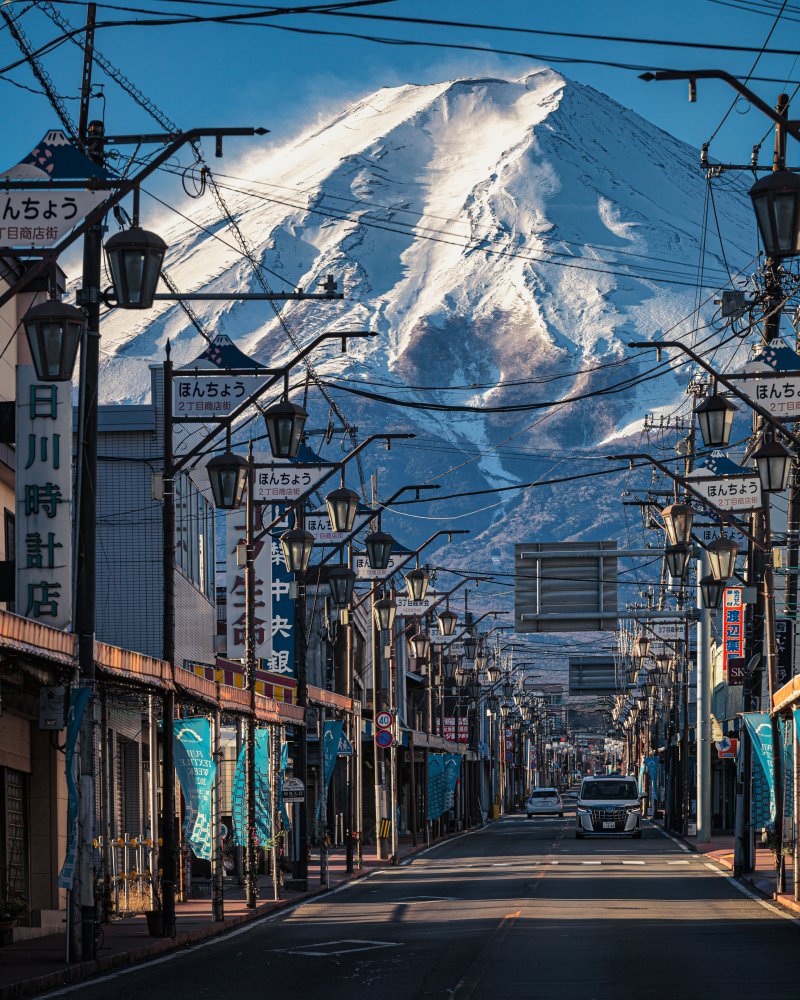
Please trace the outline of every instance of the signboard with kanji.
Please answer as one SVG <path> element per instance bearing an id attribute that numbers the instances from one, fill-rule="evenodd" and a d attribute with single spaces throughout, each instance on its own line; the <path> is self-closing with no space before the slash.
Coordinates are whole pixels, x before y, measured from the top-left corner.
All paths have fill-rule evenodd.
<path id="1" fill-rule="evenodd" d="M 285 503 L 296 500 L 307 493 L 331 473 L 333 466 L 329 464 L 302 464 L 294 462 L 278 462 L 270 456 L 257 455 L 255 459 L 257 467 L 255 471 L 255 499 L 260 502 Z"/>
<path id="2" fill-rule="evenodd" d="M 39 382 L 31 365 L 19 365 L 16 370 L 16 576 L 16 613 L 54 627 L 68 630 L 71 626 L 72 602 L 72 414 L 71 382 Z"/>
<path id="3" fill-rule="evenodd" d="M 730 659 L 740 659 L 744 657 L 744 612 L 743 593 L 741 587 L 725 587 L 723 598 L 723 672 L 727 677 Z"/>
<path id="4" fill-rule="evenodd" d="M 397 607 L 396 613 L 398 617 L 415 617 L 424 615 L 441 597 L 440 594 L 429 589 L 425 597 L 422 601 L 411 601 L 406 594 L 400 594 L 396 595 L 395 599 Z"/>
<path id="5" fill-rule="evenodd" d="M 409 558 L 408 554 L 396 553 L 391 556 L 388 567 L 383 570 L 374 569 L 370 566 L 366 553 L 353 553 L 353 567 L 359 580 L 373 580 L 382 579 L 390 576 L 400 568 Z"/>
<path id="6" fill-rule="evenodd" d="M 469 743 L 469 721 L 467 717 L 462 716 L 458 717 L 450 716 L 445 716 L 444 723 L 444 738 L 448 740 L 463 743 Z M 437 735 L 442 735 L 441 719 L 437 717 L 435 729 Z"/>
<path id="7" fill-rule="evenodd" d="M 203 421 L 227 417 L 245 401 L 259 390 L 266 381 L 265 377 L 247 376 L 240 377 L 223 375 L 210 377 L 204 372 L 202 376 L 176 374 L 173 379 L 173 417 L 178 420 Z"/>
<path id="8" fill-rule="evenodd" d="M 291 596 L 292 576 L 286 569 L 283 553 L 277 537 L 268 537 L 255 544 L 255 633 L 256 657 L 270 673 L 294 676 L 294 601 Z M 244 568 L 237 565 L 236 550 L 239 543 L 244 541 L 246 526 L 244 509 L 228 513 L 226 523 L 227 659 L 244 659 L 246 613 Z M 271 513 L 268 507 L 264 514 L 264 520 L 271 519 Z"/>
<path id="9" fill-rule="evenodd" d="M 761 485 L 758 475 L 706 477 L 692 475 L 688 477 L 692 489 L 709 501 L 710 505 L 716 509 L 729 511 L 736 510 L 754 510 L 762 507 Z"/>
<path id="10" fill-rule="evenodd" d="M 775 623 L 777 670 L 777 683 L 779 688 L 787 683 L 793 676 L 794 629 L 792 618 L 776 618 Z"/>
<path id="11" fill-rule="evenodd" d="M 738 381 L 737 387 L 752 400 L 769 411 L 771 415 L 780 420 L 796 420 L 800 411 L 800 373 L 796 372 L 761 373 L 758 377 L 750 377 Z"/>

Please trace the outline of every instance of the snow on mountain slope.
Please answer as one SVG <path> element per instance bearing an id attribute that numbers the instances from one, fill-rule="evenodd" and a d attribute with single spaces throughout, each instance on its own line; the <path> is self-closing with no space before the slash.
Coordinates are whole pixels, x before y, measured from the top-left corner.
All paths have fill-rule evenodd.
<path id="1" fill-rule="evenodd" d="M 346 357 L 325 349 L 313 363 L 321 374 L 404 400 L 491 407 L 557 400 L 613 386 L 653 367 L 653 356 L 624 362 L 629 339 L 654 337 L 692 314 L 705 187 L 696 152 L 598 92 L 544 69 L 518 80 L 471 79 L 379 90 L 281 149 L 259 153 L 237 169 L 223 162 L 217 177 L 273 288 L 295 285 L 310 290 L 330 272 L 346 293 L 341 304 L 295 303 L 284 307 L 285 320 L 303 343 L 324 329 L 373 329 L 380 336 L 353 346 Z M 333 389 L 339 404 L 361 431 L 407 427 L 419 435 L 391 462 L 392 482 L 438 480 L 444 493 L 531 481 L 598 468 L 585 455 L 656 408 L 673 408 L 682 397 L 682 380 L 666 377 L 553 409 L 513 413 L 451 413 L 391 407 Z M 440 522 L 410 518 L 409 513 L 456 518 L 481 533 L 471 547 L 500 539 L 595 537 L 619 533 L 618 488 L 596 478 L 566 491 L 530 490 L 407 509 L 396 527 L 412 537 L 427 534 Z M 147 390 L 147 365 L 160 359 L 169 336 L 178 366 L 199 354 L 202 342 L 177 305 L 162 304 L 147 314 L 113 312 L 104 322 L 102 391 L 105 401 L 140 399 Z M 260 290 L 208 195 L 180 207 L 200 228 L 166 212 L 150 222 L 169 243 L 168 272 L 183 291 Z M 266 303 L 195 304 L 209 330 L 227 333 L 244 351 L 266 362 L 282 362 L 295 351 Z M 743 266 L 752 255 L 752 219 L 743 184 L 734 182 L 717 193 L 716 206 L 730 267 Z M 713 288 L 728 280 L 714 233 L 706 261 L 706 280 Z M 325 422 L 328 406 L 319 400 L 315 420 Z"/>

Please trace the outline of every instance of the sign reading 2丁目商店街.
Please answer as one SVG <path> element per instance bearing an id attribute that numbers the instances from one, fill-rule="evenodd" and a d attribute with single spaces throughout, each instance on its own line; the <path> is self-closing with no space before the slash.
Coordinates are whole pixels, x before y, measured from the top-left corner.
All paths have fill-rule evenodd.
<path id="1" fill-rule="evenodd" d="M 72 601 L 72 409 L 71 382 L 40 382 L 32 365 L 18 365 L 16 372 L 16 562 L 15 605 L 18 614 L 57 628 L 69 629 L 71 625 Z"/>

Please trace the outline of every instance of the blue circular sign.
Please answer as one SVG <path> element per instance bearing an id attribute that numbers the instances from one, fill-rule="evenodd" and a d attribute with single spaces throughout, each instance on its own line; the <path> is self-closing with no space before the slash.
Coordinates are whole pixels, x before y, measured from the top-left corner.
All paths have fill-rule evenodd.
<path id="1" fill-rule="evenodd" d="M 393 741 L 391 732 L 384 730 L 377 730 L 375 737 L 376 744 L 381 748 L 389 748 Z"/>

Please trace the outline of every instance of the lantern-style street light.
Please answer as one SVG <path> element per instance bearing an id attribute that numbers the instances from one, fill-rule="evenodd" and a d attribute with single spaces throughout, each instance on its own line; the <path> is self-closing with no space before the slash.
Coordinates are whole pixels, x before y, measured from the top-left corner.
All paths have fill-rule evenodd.
<path id="1" fill-rule="evenodd" d="M 334 604 L 339 608 L 347 607 L 352 597 L 356 575 L 351 568 L 342 565 L 332 567 L 328 574 L 328 581 L 331 592 L 331 597 Z"/>
<path id="2" fill-rule="evenodd" d="M 725 587 L 725 580 L 717 580 L 713 576 L 709 575 L 701 578 L 700 583 L 703 605 L 706 609 L 715 610 L 720 607 Z"/>
<path id="3" fill-rule="evenodd" d="M 358 508 L 359 498 L 356 492 L 343 485 L 329 493 L 325 498 L 332 530 L 341 533 L 351 533 Z"/>
<path id="4" fill-rule="evenodd" d="M 384 597 L 375 602 L 374 607 L 374 617 L 376 625 L 380 631 L 391 631 L 395 619 L 396 611 L 396 602 L 390 597 Z"/>
<path id="5" fill-rule="evenodd" d="M 416 567 L 405 576 L 409 600 L 410 602 L 415 603 L 423 601 L 426 595 L 429 581 L 429 573 L 420 567 Z"/>
<path id="6" fill-rule="evenodd" d="M 686 545 L 690 543 L 695 510 L 689 505 L 684 503 L 676 502 L 666 507 L 661 511 L 661 515 L 670 545 Z"/>
<path id="7" fill-rule="evenodd" d="M 27 337 L 37 376 L 42 381 L 71 381 L 77 353 L 86 327 L 86 317 L 81 310 L 55 299 L 51 299 L 29 308 L 23 319 Z"/>
<path id="8" fill-rule="evenodd" d="M 714 579 L 718 581 L 728 580 L 735 575 L 735 563 L 739 548 L 738 544 L 731 538 L 723 536 L 710 543 L 707 549 L 711 574 Z"/>
<path id="9" fill-rule="evenodd" d="M 409 637 L 409 645 L 411 654 L 415 659 L 419 660 L 428 661 L 430 650 L 430 641 L 429 636 L 424 632 L 420 631 Z"/>
<path id="10" fill-rule="evenodd" d="M 767 174 L 756 182 L 749 192 L 755 212 L 759 231 L 766 253 L 770 258 L 779 259 L 800 254 L 800 177 L 788 170 L 779 170 Z"/>
<path id="11" fill-rule="evenodd" d="M 293 528 L 284 532 L 280 537 L 280 541 L 284 556 L 286 566 L 288 571 L 294 573 L 305 573 L 308 567 L 313 550 L 314 536 L 304 529 Z"/>
<path id="12" fill-rule="evenodd" d="M 665 549 L 665 556 L 670 574 L 674 579 L 678 580 L 682 579 L 686 571 L 691 553 L 691 546 L 684 544 L 669 545 Z"/>
<path id="13" fill-rule="evenodd" d="M 763 492 L 781 492 L 786 489 L 791 469 L 792 455 L 785 446 L 769 437 L 753 455 Z"/>
<path id="14" fill-rule="evenodd" d="M 308 414 L 304 408 L 292 403 L 285 394 L 280 401 L 267 408 L 264 412 L 264 418 L 269 438 L 271 451 L 274 458 L 281 459 L 296 459 L 302 441 L 303 433 Z"/>
<path id="15" fill-rule="evenodd" d="M 111 274 L 116 307 L 124 309 L 148 309 L 152 307 L 167 246 L 162 237 L 136 226 L 113 235 L 104 245 Z"/>
<path id="16" fill-rule="evenodd" d="M 651 643 L 649 637 L 645 635 L 640 635 L 636 640 L 635 646 L 636 648 L 636 654 L 640 660 L 644 660 L 649 656 Z"/>
<path id="17" fill-rule="evenodd" d="M 241 506 L 243 494 L 247 483 L 248 461 L 242 456 L 229 450 L 224 453 L 213 457 L 207 464 L 206 469 L 216 508 L 222 510 L 234 510 Z"/>
<path id="18" fill-rule="evenodd" d="M 478 646 L 478 639 L 474 634 L 468 633 L 463 642 L 465 656 L 468 660 L 473 661 L 475 660 Z"/>
<path id="19" fill-rule="evenodd" d="M 725 398 L 714 392 L 703 400 L 695 409 L 704 443 L 707 448 L 726 448 L 729 444 L 735 415 L 737 411 L 735 406 Z"/>
<path id="20" fill-rule="evenodd" d="M 388 568 L 394 543 L 392 536 L 381 530 L 366 534 L 365 544 L 368 562 L 371 569 L 376 570 L 383 570 Z"/>
<path id="21" fill-rule="evenodd" d="M 458 615 L 447 608 L 437 614 L 437 618 L 440 632 L 442 636 L 453 636 L 458 619 Z"/>

